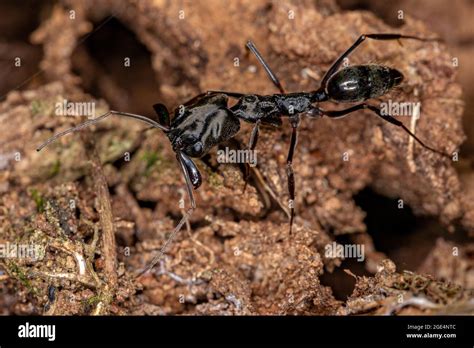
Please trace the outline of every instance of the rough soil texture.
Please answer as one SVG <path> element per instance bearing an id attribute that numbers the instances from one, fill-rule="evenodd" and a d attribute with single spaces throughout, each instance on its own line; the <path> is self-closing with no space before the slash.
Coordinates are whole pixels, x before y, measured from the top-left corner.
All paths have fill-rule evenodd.
<path id="1" fill-rule="evenodd" d="M 0 259 L 0 307 L 3 314 L 152 314 L 304 314 L 317 315 L 473 313 L 473 240 L 447 241 L 449 235 L 472 237 L 474 229 L 474 190 L 469 151 L 458 164 L 410 143 L 407 134 L 364 111 L 340 120 L 302 118 L 294 165 L 297 193 L 294 233 L 288 232 L 286 161 L 290 132 L 287 122 L 281 129 L 263 128 L 258 145 L 258 165 L 244 194 L 243 167 L 217 163 L 215 151 L 196 163 L 203 174 L 203 184 L 196 192 L 198 208 L 191 219 L 191 230 L 182 229 L 154 271 L 138 279 L 133 278 L 156 254 L 183 213 L 180 200 L 187 199 L 179 168 L 165 135 L 131 120 L 111 118 L 88 131 L 64 138 L 37 154 L 35 147 L 53 134 L 78 122 L 77 118 L 54 115 L 57 101 L 96 101 L 96 116 L 111 108 L 151 115 L 151 104 L 162 100 L 171 110 L 201 91 L 216 89 L 265 94 L 277 92 L 254 57 L 245 52 L 245 42 L 252 38 L 289 91 L 314 90 L 329 65 L 364 32 L 396 32 L 428 37 L 438 36 L 423 22 L 406 14 L 402 25 L 394 28 L 369 11 L 343 11 L 334 1 L 182 1 L 101 1 L 45 2 L 39 25 L 29 39 L 43 48 L 40 72 L 20 90 L 9 92 L 0 105 L 0 241 L 41 245 L 46 252 L 41 262 L 25 259 Z M 405 76 L 404 84 L 380 100 L 421 101 L 423 111 L 416 125 L 416 134 L 436 148 L 455 154 L 465 139 L 461 118 L 463 111 L 462 92 L 449 48 L 441 42 L 367 42 L 350 57 L 350 64 L 378 63 L 398 68 Z M 365 222 L 366 214 L 353 197 L 366 188 L 409 206 L 417 217 L 432 217 L 444 231 L 417 269 L 405 270 L 405 262 L 393 263 L 374 244 Z M 352 271 L 334 276 L 333 282 L 356 283 L 349 299 L 338 299 L 329 283 L 320 279 L 344 268 L 342 259 L 325 256 L 325 245 L 342 239 L 365 245 L 366 257 L 361 276 Z M 127 37 L 110 35 L 106 26 L 119 24 L 135 36 L 149 56 L 134 55 Z M 223 145 L 240 147 L 247 143 L 252 126 L 244 125 L 235 140 Z M 99 37 L 101 46 L 112 46 L 105 58 L 95 54 L 86 43 Z M 111 248 L 110 231 L 115 231 L 116 249 Z M 419 244 L 410 244 L 409 254 L 417 253 Z M 131 68 L 124 67 L 124 57 L 131 58 Z M 341 107 L 327 102 L 326 109 Z M 2 90 L 11 89 L 11 84 L 2 85 Z M 109 195 L 103 193 L 108 183 Z"/>

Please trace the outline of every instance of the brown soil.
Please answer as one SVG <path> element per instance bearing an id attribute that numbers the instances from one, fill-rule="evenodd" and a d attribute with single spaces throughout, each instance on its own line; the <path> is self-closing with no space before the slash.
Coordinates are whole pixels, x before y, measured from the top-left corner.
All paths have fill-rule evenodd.
<path id="1" fill-rule="evenodd" d="M 6 72 L 0 83 L 3 99 L 0 105 L 0 243 L 35 244 L 46 250 L 43 260 L 0 259 L 0 313 L 60 315 L 133 314 L 302 314 L 319 315 L 472 313 L 474 276 L 474 205 L 472 124 L 463 131 L 463 116 L 473 121 L 473 109 L 461 90 L 473 91 L 474 79 L 466 61 L 472 56 L 472 32 L 462 26 L 471 18 L 458 19 L 455 25 L 439 25 L 406 2 L 403 21 L 396 19 L 398 8 L 372 1 L 184 1 L 66 1 L 0 5 L 2 31 L 9 33 L 0 44 L 0 62 Z M 395 67 L 406 76 L 402 86 L 380 100 L 421 101 L 422 116 L 416 125 L 416 135 L 445 152 L 457 152 L 466 138 L 458 161 L 450 161 L 409 143 L 407 134 L 364 111 L 340 120 L 302 118 L 295 161 L 297 217 L 292 235 L 288 230 L 286 156 L 290 135 L 289 123 L 278 129 L 263 127 L 258 144 L 258 165 L 244 194 L 243 166 L 217 163 L 215 150 L 196 163 L 203 174 L 203 184 L 196 192 L 198 208 L 191 218 L 191 231 L 181 230 L 154 271 L 136 280 L 135 276 L 155 256 L 184 212 L 179 203 L 186 193 L 174 154 L 165 135 L 132 120 L 112 118 L 87 131 L 66 137 L 37 154 L 35 147 L 54 133 L 78 123 L 78 118 L 54 115 L 57 101 L 95 101 L 97 116 L 110 108 L 152 116 L 152 105 L 160 100 L 171 109 L 197 94 L 213 89 L 265 94 L 277 92 L 253 56 L 246 53 L 245 42 L 252 38 L 289 91 L 313 90 L 332 62 L 363 32 L 399 32 L 427 37 L 442 36 L 446 42 L 366 42 L 350 58 L 350 64 L 378 63 Z M 365 246 L 364 262 L 327 257 L 325 247 L 333 242 Z M 471 2 L 459 1 L 455 7 L 439 10 L 447 18 L 474 11 Z M 252 126 L 243 123 L 240 134 L 226 146 L 241 147 L 247 144 Z M 22 66 L 12 68 L 14 57 L 22 57 Z M 453 66 L 454 57 L 459 57 L 459 66 Z M 446 5 L 436 2 L 432 10 Z M 326 109 L 341 107 L 327 103 Z"/>

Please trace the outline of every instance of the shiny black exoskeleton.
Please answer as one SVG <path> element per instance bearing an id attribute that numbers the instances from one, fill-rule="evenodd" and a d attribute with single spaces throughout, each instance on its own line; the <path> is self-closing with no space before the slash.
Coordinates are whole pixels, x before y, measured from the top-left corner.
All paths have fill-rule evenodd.
<path id="1" fill-rule="evenodd" d="M 282 126 L 282 117 L 287 117 L 292 127 L 292 132 L 287 160 L 287 169 L 291 216 L 290 223 L 290 232 L 294 214 L 293 202 L 295 195 L 294 173 L 292 167 L 292 163 L 297 137 L 297 129 L 299 122 L 299 115 L 305 114 L 311 117 L 326 116 L 335 118 L 344 116 L 357 110 L 366 109 L 385 120 L 401 128 L 425 148 L 443 155 L 447 155 L 426 145 L 399 121 L 390 115 L 383 114 L 378 107 L 365 103 L 366 100 L 382 96 L 403 81 L 403 74 L 395 69 L 380 65 L 359 65 L 339 69 L 344 59 L 366 39 L 379 40 L 391 40 L 410 39 L 424 41 L 433 41 L 437 40 L 397 34 L 364 34 L 333 63 L 323 78 L 318 89 L 308 92 L 286 93 L 278 79 L 251 41 L 246 46 L 253 52 L 280 93 L 271 95 L 264 95 L 219 91 L 211 91 L 198 95 L 175 110 L 172 121 L 166 107 L 162 104 L 153 105 L 159 119 L 154 120 L 144 116 L 116 111 L 110 111 L 106 114 L 60 133 L 46 141 L 39 150 L 59 137 L 97 122 L 111 115 L 131 117 L 147 123 L 164 131 L 171 143 L 185 178 L 192 207 L 177 226 L 174 232 L 180 229 L 195 207 L 193 189 L 197 189 L 201 183 L 201 176 L 197 167 L 191 158 L 199 158 L 209 152 L 211 148 L 235 136 L 240 128 L 240 119 L 255 125 L 250 137 L 249 148 L 254 149 L 257 145 L 259 125 Z M 328 100 L 341 103 L 360 103 L 341 110 L 324 110 L 318 105 Z M 230 98 L 238 100 L 232 107 L 229 102 Z"/>
<path id="2" fill-rule="evenodd" d="M 402 73 L 395 69 L 379 65 L 359 65 L 342 69 L 329 78 L 327 85 L 327 93 L 330 98 L 339 102 L 361 102 L 373 98 L 377 98 L 386 94 L 389 90 L 398 85 L 403 81 L 403 77 Z"/>

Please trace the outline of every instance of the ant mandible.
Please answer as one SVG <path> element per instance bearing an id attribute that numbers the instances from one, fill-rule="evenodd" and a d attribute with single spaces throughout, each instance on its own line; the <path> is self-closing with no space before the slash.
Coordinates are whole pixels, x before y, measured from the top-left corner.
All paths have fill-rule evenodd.
<path id="1" fill-rule="evenodd" d="M 343 60 L 351 54 L 365 39 L 378 40 L 394 40 L 409 39 L 423 41 L 440 41 L 436 38 L 424 38 L 406 35 L 386 33 L 361 35 L 332 65 L 324 76 L 317 90 L 306 92 L 286 93 L 279 80 L 251 41 L 247 42 L 247 48 L 253 52 L 273 83 L 279 90 L 280 94 L 263 95 L 221 91 L 209 91 L 201 94 L 184 103 L 180 108 L 175 110 L 172 121 L 166 106 L 160 103 L 153 106 L 158 116 L 157 121 L 144 116 L 111 110 L 103 115 L 85 122 L 55 135 L 37 148 L 37 152 L 60 137 L 96 123 L 111 115 L 130 117 L 141 121 L 161 130 L 167 135 L 184 176 L 191 206 L 186 212 L 162 248 L 159 254 L 144 271 L 150 270 L 158 262 L 171 240 L 191 215 L 196 207 L 193 191 L 201 185 L 202 180 L 199 170 L 191 158 L 200 158 L 209 152 L 211 148 L 234 137 L 240 129 L 240 120 L 254 124 L 248 146 L 250 150 L 254 150 L 257 144 L 260 125 L 282 126 L 282 117 L 288 117 L 292 128 L 290 143 L 287 159 L 287 171 L 289 198 L 291 203 L 295 200 L 295 182 L 292 164 L 297 140 L 297 132 L 300 114 L 306 114 L 311 117 L 327 116 L 333 118 L 339 118 L 356 111 L 366 109 L 388 122 L 401 128 L 426 149 L 447 157 L 448 155 L 425 144 L 402 123 L 390 115 L 383 114 L 380 108 L 366 103 L 369 99 L 381 97 L 401 83 L 404 77 L 400 71 L 386 66 L 374 64 L 350 66 L 339 70 Z M 324 110 L 317 105 L 326 101 L 345 103 L 360 103 L 341 110 Z M 294 217 L 294 207 L 290 203 L 290 234 Z M 238 100 L 235 105 L 229 107 L 229 97 Z M 246 182 L 249 173 L 247 163 Z"/>

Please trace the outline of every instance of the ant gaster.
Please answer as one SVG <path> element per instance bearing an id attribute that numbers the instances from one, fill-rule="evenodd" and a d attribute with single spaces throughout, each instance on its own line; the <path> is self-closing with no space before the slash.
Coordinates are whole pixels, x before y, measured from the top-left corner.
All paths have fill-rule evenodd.
<path id="1" fill-rule="evenodd" d="M 333 118 L 338 118 L 359 110 L 367 109 L 382 119 L 404 130 L 423 147 L 444 156 L 448 155 L 425 144 L 402 123 L 390 115 L 384 114 L 378 107 L 365 103 L 366 100 L 382 96 L 401 83 L 404 77 L 399 70 L 376 64 L 351 66 L 338 70 L 343 62 L 365 39 L 380 40 L 391 40 L 410 39 L 422 41 L 438 41 L 438 39 L 425 38 L 396 34 L 366 34 L 360 36 L 332 65 L 323 77 L 319 89 L 308 92 L 286 93 L 279 80 L 251 41 L 247 42 L 247 48 L 253 52 L 280 93 L 271 95 L 248 94 L 222 91 L 208 91 L 193 98 L 175 110 L 172 121 L 165 105 L 155 103 L 154 108 L 158 116 L 157 121 L 144 116 L 116 111 L 110 111 L 103 115 L 85 122 L 51 137 L 37 149 L 38 151 L 61 136 L 81 129 L 98 122 L 111 115 L 116 115 L 134 118 L 162 130 L 167 136 L 175 153 L 185 179 L 191 207 L 184 215 L 162 248 L 159 255 L 155 257 L 145 271 L 149 270 L 158 262 L 175 233 L 179 231 L 196 207 L 193 191 L 201 185 L 202 180 L 199 170 L 191 158 L 199 158 L 209 152 L 211 148 L 235 136 L 240 128 L 240 119 L 254 124 L 248 147 L 253 151 L 257 144 L 260 125 L 269 125 L 278 127 L 282 125 L 282 117 L 288 117 L 292 130 L 287 160 L 288 187 L 290 202 L 290 234 L 294 216 L 295 181 L 292 165 L 297 138 L 297 132 L 300 114 L 305 114 L 311 117 L 327 116 Z M 323 110 L 318 104 L 326 101 L 345 103 L 359 103 L 341 110 Z M 238 100 L 235 105 L 229 107 L 229 97 Z M 248 177 L 248 163 L 245 177 L 247 183 Z"/>

